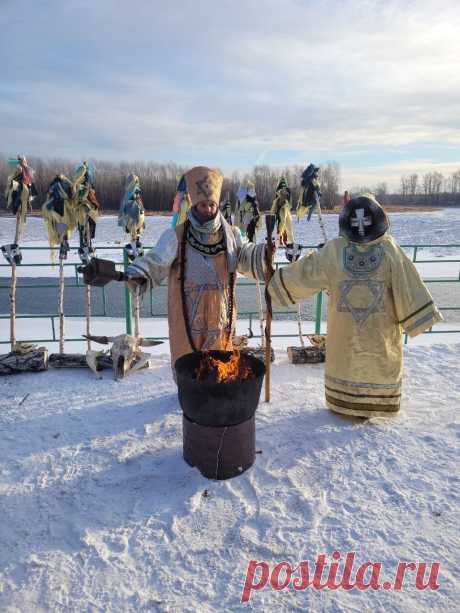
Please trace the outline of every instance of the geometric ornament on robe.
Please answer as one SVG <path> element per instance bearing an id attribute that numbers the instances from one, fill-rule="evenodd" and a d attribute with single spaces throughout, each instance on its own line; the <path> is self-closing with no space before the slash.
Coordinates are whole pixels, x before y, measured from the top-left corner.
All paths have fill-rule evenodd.
<path id="1" fill-rule="evenodd" d="M 383 298 L 385 286 L 385 282 L 368 279 L 343 280 L 339 285 L 340 293 L 340 298 L 336 308 L 340 312 L 350 312 L 358 327 L 362 326 L 371 314 L 384 311 L 384 307 Z"/>
<path id="2" fill-rule="evenodd" d="M 358 277 L 369 276 L 375 273 L 382 263 L 384 256 L 384 251 L 381 245 L 373 245 L 363 250 L 359 250 L 355 244 L 350 243 L 344 248 L 343 255 L 343 265 L 345 270 L 353 277 Z"/>

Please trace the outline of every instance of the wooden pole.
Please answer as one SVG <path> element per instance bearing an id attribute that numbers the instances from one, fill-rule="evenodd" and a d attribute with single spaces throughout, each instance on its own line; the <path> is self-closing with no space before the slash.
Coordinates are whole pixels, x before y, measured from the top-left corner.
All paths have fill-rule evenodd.
<path id="1" fill-rule="evenodd" d="M 16 343 L 16 296 L 17 276 L 16 263 L 13 257 L 11 274 L 10 297 L 10 339 L 11 351 L 13 351 Z M 18 246 L 20 231 L 20 211 L 17 212 L 16 219 L 16 223 L 14 244 Z"/>
<path id="2" fill-rule="evenodd" d="M 134 332 L 135 338 L 138 338 L 140 334 L 140 289 L 138 286 L 135 288 L 134 305 Z"/>
<path id="3" fill-rule="evenodd" d="M 132 303 L 132 299 L 131 294 L 126 284 L 124 289 L 125 295 L 125 308 L 126 330 L 126 334 L 132 335 L 132 309 L 133 311 Z M 129 260 L 126 248 L 123 251 L 124 271 L 126 274 L 126 270 L 129 264 Z"/>
<path id="4" fill-rule="evenodd" d="M 276 220 L 276 216 L 268 214 L 265 218 L 266 222 L 267 236 L 267 242 L 265 254 L 266 269 L 265 274 L 265 297 L 267 310 L 265 332 L 265 365 L 266 369 L 265 380 L 265 402 L 270 402 L 270 388 L 271 366 L 271 336 L 272 308 L 271 297 L 268 290 L 268 286 L 273 274 L 272 262 L 273 258 L 273 252 L 272 235 Z"/>
<path id="5" fill-rule="evenodd" d="M 327 242 L 327 236 L 325 227 L 324 222 L 322 217 L 321 208 L 320 202 L 318 197 L 316 207 L 318 218 L 319 223 L 323 238 L 324 243 Z"/>
<path id="6" fill-rule="evenodd" d="M 301 345 L 301 347 L 304 347 L 305 345 L 303 337 L 302 327 L 301 310 L 301 306 L 299 302 L 297 310 L 297 320 L 299 337 Z"/>
<path id="7" fill-rule="evenodd" d="M 91 350 L 91 342 L 89 338 L 91 333 L 90 329 L 91 325 L 91 286 L 86 284 L 86 324 L 87 346 L 87 351 Z M 87 248 L 89 249 L 91 243 L 90 226 L 88 219 L 85 226 Z"/>
<path id="8" fill-rule="evenodd" d="M 62 354 L 64 353 L 64 261 L 60 253 L 59 264 L 59 321 L 60 325 L 59 340 L 59 353 Z"/>
<path id="9" fill-rule="evenodd" d="M 261 337 L 261 347 L 263 348 L 265 347 L 264 324 L 264 320 L 261 289 L 259 279 L 256 279 L 257 291 L 258 304 L 259 318 Z"/>

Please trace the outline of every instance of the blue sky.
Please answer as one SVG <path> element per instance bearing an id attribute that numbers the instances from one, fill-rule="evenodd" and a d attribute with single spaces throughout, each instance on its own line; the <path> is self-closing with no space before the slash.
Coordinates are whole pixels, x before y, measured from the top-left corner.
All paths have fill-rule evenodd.
<path id="1" fill-rule="evenodd" d="M 301 0 L 171 0 L 164 2 L 153 0 L 110 1 L 106 0 L 0 0 L 0 51 L 3 65 L 0 83 L 0 151 L 8 155 L 20 153 L 49 157 L 174 161 L 187 165 L 202 164 L 220 166 L 224 171 L 245 170 L 260 162 L 276 166 L 335 160 L 341 164 L 343 188 L 386 181 L 396 186 L 402 174 L 437 170 L 447 175 L 460 167 L 460 35 L 460 5 L 459 1 Z"/>

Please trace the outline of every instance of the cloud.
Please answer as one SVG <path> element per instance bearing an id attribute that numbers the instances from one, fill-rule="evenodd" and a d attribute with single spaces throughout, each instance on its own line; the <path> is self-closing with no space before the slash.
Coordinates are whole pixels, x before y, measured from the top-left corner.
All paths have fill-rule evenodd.
<path id="1" fill-rule="evenodd" d="M 455 27 L 460 21 L 459 3 L 448 0 L 441 7 L 433 0 L 408 1 L 350 0 L 315 3 L 299 0 L 249 0 L 245 3 L 171 0 L 166 6 L 144 0 L 115 4 L 110 1 L 33 2 L 26 11 L 15 3 L 2 4 L 0 52 L 6 59 L 0 92 L 0 125 L 3 149 L 12 154 L 19 150 L 38 155 L 76 157 L 83 155 L 113 159 L 174 159 L 182 163 L 213 162 L 227 169 L 248 167 L 259 161 L 291 164 L 314 160 L 335 159 L 345 163 L 344 172 L 365 178 L 372 172 L 382 180 L 390 168 L 390 149 L 410 147 L 413 165 L 427 153 L 422 148 L 438 142 L 433 163 L 442 162 L 443 149 L 460 145 L 458 102 L 460 98 L 460 39 Z M 381 160 L 366 171 L 362 164 L 353 168 L 353 151 L 373 152 L 381 147 Z"/>

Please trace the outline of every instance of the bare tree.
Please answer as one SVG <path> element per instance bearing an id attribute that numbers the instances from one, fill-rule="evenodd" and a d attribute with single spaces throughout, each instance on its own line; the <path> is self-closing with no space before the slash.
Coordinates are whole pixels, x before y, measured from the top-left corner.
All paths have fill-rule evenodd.
<path id="1" fill-rule="evenodd" d="M 378 201 L 382 204 L 386 204 L 388 191 L 388 186 L 386 182 L 381 182 L 376 185 L 374 192 Z"/>
<path id="2" fill-rule="evenodd" d="M 440 199 L 440 194 L 442 189 L 443 181 L 444 183 L 444 178 L 442 174 L 438 172 L 433 172 L 432 175 L 433 193 L 437 203 L 439 203 Z"/>
<path id="3" fill-rule="evenodd" d="M 423 177 L 423 185 L 425 197 L 426 200 L 429 201 L 431 200 L 433 192 L 433 178 L 432 173 L 425 173 Z"/>
<path id="4" fill-rule="evenodd" d="M 417 191 L 418 175 L 419 174 L 414 173 L 409 176 L 409 192 L 412 197 L 415 197 Z"/>
<path id="5" fill-rule="evenodd" d="M 407 176 L 402 176 L 400 180 L 401 190 L 401 195 L 403 200 L 406 200 L 407 196 L 410 192 L 410 178 L 406 177 Z"/>
<path id="6" fill-rule="evenodd" d="M 453 172 L 450 177 L 449 184 L 450 182 L 450 190 L 452 194 L 456 194 L 460 192 L 460 170 Z"/>
<path id="7" fill-rule="evenodd" d="M 330 162 L 321 166 L 321 190 L 322 194 L 321 203 L 324 208 L 331 210 L 340 203 L 339 191 L 340 187 L 340 168 L 338 162 Z"/>

